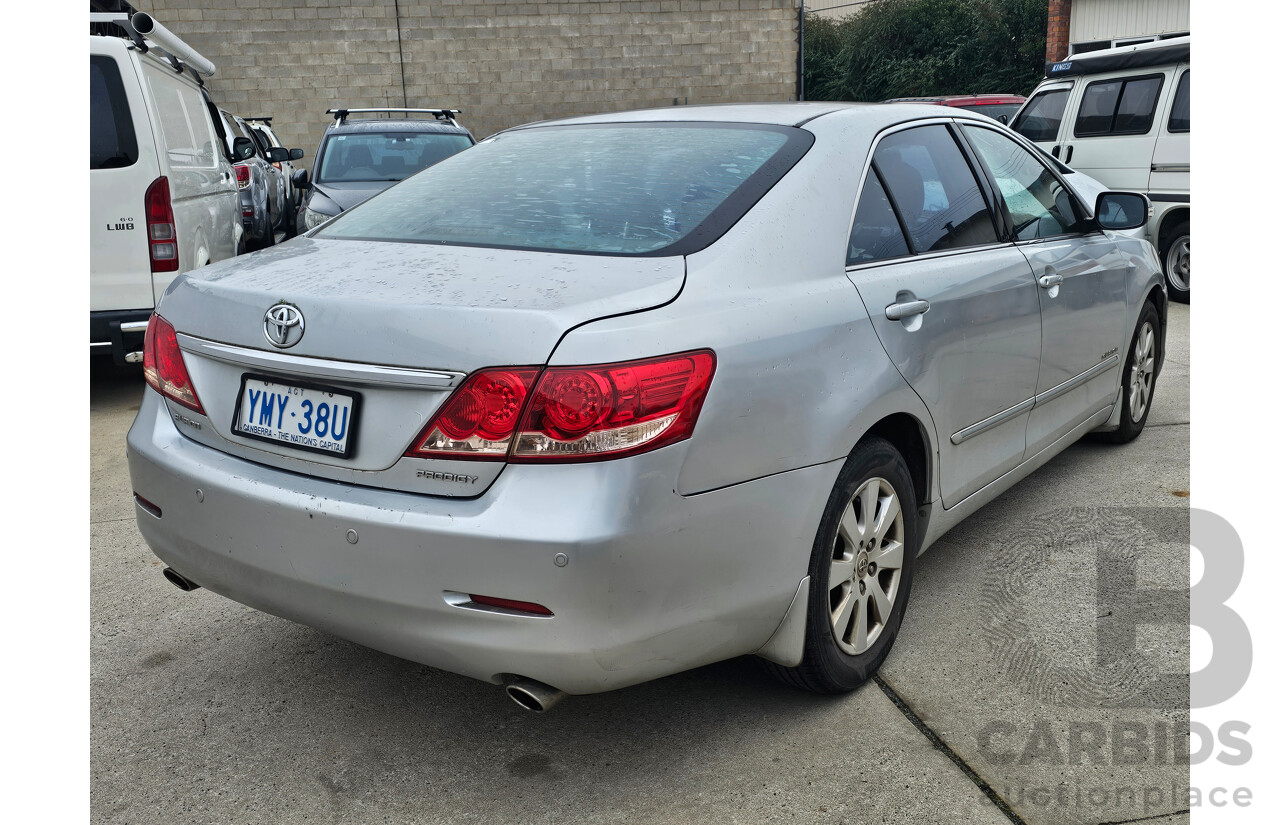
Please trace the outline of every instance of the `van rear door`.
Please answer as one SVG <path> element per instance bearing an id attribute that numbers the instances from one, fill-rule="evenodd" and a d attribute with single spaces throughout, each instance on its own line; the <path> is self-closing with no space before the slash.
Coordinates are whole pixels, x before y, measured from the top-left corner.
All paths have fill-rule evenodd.
<path id="1" fill-rule="evenodd" d="M 91 187 L 90 268 L 91 311 L 148 309 L 154 306 L 144 204 L 145 190 L 159 174 L 155 150 L 132 62 L 112 54 L 91 53 L 90 69 L 91 79 L 90 107 L 91 145 L 90 178 Z"/>

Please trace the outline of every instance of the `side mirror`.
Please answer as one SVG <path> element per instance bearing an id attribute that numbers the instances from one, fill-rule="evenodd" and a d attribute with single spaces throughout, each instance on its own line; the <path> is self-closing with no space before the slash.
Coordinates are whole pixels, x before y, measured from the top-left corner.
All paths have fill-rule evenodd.
<path id="1" fill-rule="evenodd" d="M 1151 213 L 1151 205 L 1149 200 L 1144 194 L 1123 192 L 1103 192 L 1098 195 L 1096 202 L 1095 217 L 1099 225 L 1104 229 L 1120 231 L 1139 228 L 1145 225 Z"/>
<path id="2" fill-rule="evenodd" d="M 298 169 L 292 175 L 291 179 L 295 188 L 300 189 L 305 189 L 310 188 L 307 169 Z"/>
<path id="3" fill-rule="evenodd" d="M 273 163 L 281 163 L 289 160 L 289 150 L 282 147 L 270 147 L 266 153 L 266 161 Z"/>
<path id="4" fill-rule="evenodd" d="M 302 149 L 299 148 L 289 149 L 289 160 L 293 161 L 296 160 L 300 160 L 304 157 L 304 153 Z"/>
<path id="5" fill-rule="evenodd" d="M 246 160 L 252 157 L 256 154 L 256 148 L 252 140 L 242 137 L 236 137 L 233 142 L 233 149 L 232 153 L 235 161 L 241 161 Z"/>

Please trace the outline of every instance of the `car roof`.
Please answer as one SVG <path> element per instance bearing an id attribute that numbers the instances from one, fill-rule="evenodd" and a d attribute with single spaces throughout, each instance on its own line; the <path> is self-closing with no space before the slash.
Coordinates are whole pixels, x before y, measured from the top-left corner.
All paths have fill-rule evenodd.
<path id="1" fill-rule="evenodd" d="M 355 120 L 349 118 L 342 122 L 335 121 L 328 126 L 328 133 L 382 133 L 386 132 L 470 134 L 464 127 L 443 121 L 428 119 L 365 119 Z"/>
<path id="2" fill-rule="evenodd" d="M 797 126 L 815 118 L 836 111 L 874 106 L 877 104 L 834 102 L 781 102 L 777 103 L 733 103 L 688 105 L 623 111 L 542 121 L 514 127 L 520 129 L 534 126 L 642 122 L 718 122 Z"/>
<path id="3" fill-rule="evenodd" d="M 905 103 L 910 102 L 931 103 L 954 106 L 1004 104 L 1019 104 L 1025 101 L 1025 97 L 1014 94 L 992 94 L 913 97 L 904 97 L 885 100 L 884 103 Z"/>

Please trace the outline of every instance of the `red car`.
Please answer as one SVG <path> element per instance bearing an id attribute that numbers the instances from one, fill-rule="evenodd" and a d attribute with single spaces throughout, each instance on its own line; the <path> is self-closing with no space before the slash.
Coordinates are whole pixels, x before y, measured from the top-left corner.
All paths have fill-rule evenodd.
<path id="1" fill-rule="evenodd" d="M 1009 94 L 979 94 L 975 95 L 898 98 L 882 101 L 886 103 L 923 103 L 957 107 L 986 115 L 1006 124 L 1027 99 L 1021 95 Z"/>

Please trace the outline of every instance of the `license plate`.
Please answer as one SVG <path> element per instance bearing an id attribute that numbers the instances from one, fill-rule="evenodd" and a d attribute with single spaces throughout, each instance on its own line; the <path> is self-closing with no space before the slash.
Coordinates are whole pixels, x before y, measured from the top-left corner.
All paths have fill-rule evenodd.
<path id="1" fill-rule="evenodd" d="M 293 448 L 346 457 L 352 455 L 359 395 L 313 385 L 303 385 L 244 375 L 232 431 L 240 435 L 274 442 Z"/>

